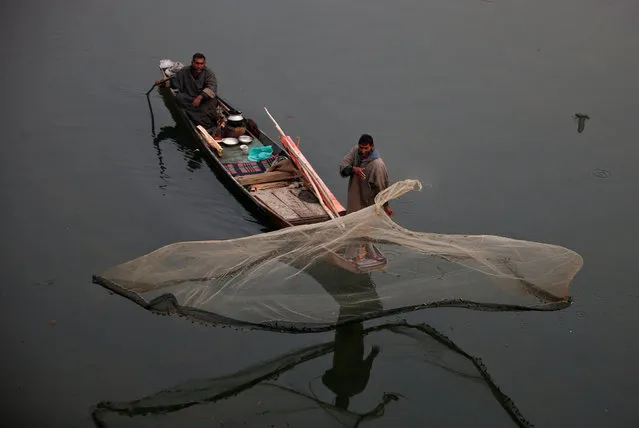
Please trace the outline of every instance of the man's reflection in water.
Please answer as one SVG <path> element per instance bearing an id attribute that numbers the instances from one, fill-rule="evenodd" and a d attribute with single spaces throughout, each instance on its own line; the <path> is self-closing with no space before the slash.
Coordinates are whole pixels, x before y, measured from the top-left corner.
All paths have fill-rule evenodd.
<path id="1" fill-rule="evenodd" d="M 365 356 L 363 321 L 353 322 L 352 319 L 357 319 L 367 314 L 381 312 L 383 309 L 370 274 L 356 274 L 332 266 L 327 269 L 332 270 L 333 276 L 332 281 L 319 281 L 322 285 L 335 299 L 340 307 L 335 336 L 333 363 L 332 368 L 326 371 L 322 378 L 324 385 L 336 394 L 335 405 L 343 409 L 347 409 L 351 398 L 363 391 L 368 383 L 373 362 L 380 351 L 379 347 L 373 346 L 371 351 Z"/>
<path id="2" fill-rule="evenodd" d="M 364 391 L 369 379 L 371 367 L 375 358 L 379 353 L 379 347 L 374 345 L 368 356 L 364 359 L 363 326 L 360 321 L 346 326 L 338 327 L 336 331 L 333 363 L 333 367 L 325 372 L 322 378 L 323 384 L 336 394 L 335 405 L 343 409 L 348 409 L 350 398 Z"/>

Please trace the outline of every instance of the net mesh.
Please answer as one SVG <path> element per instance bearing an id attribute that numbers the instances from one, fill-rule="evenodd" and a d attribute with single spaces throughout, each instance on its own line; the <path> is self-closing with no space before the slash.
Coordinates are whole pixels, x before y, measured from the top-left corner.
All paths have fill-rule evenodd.
<path id="1" fill-rule="evenodd" d="M 238 239 L 175 243 L 110 269 L 94 278 L 96 282 L 131 299 L 146 308 L 157 312 L 177 314 L 205 323 L 243 325 L 266 329 L 300 332 L 329 330 L 343 324 L 426 307 L 454 306 L 485 310 L 556 310 L 570 305 L 569 285 L 584 262 L 580 255 L 561 246 L 486 235 L 452 235 L 415 232 L 394 223 L 382 209 L 382 205 L 412 190 L 422 190 L 417 180 L 405 180 L 396 183 L 377 195 L 375 205 L 323 223 L 293 227 Z"/>

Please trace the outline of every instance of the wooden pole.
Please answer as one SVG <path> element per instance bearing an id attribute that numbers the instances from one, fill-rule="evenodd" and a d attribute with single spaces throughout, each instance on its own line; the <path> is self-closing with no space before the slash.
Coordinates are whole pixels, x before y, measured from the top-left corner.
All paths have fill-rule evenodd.
<path id="1" fill-rule="evenodd" d="M 222 156 L 223 149 L 215 139 L 207 132 L 205 128 L 200 125 L 197 125 L 197 128 L 200 133 L 205 140 L 207 141 L 208 145 L 215 149 L 217 152 L 218 156 Z"/>

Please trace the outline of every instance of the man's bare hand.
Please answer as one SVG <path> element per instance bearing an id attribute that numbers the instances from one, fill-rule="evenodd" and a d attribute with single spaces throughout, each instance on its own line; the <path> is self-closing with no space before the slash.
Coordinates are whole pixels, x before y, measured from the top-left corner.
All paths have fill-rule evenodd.
<path id="1" fill-rule="evenodd" d="M 362 179 L 365 179 L 366 177 L 365 172 L 364 174 L 364 169 L 360 167 L 353 167 L 353 172 Z"/>
<path id="2" fill-rule="evenodd" d="M 193 100 L 192 105 L 194 107 L 199 107 L 201 102 L 203 98 L 202 95 L 199 95 Z"/>

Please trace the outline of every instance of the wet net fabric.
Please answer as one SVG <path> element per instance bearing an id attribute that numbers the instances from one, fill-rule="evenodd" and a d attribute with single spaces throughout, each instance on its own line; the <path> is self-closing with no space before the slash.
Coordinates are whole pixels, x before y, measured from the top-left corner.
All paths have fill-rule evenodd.
<path id="1" fill-rule="evenodd" d="M 428 324 L 412 325 L 396 321 L 364 329 L 360 322 L 337 328 L 334 340 L 301 348 L 227 374 L 195 378 L 131 401 L 104 401 L 95 406 L 93 416 L 97 426 L 104 427 L 224 426 L 329 427 L 368 427 L 405 426 L 405 421 L 411 421 L 411 426 L 462 426 L 525 427 L 532 426 L 515 404 L 497 385 L 480 359 L 468 354 Z M 394 373 L 390 377 L 383 373 Z"/>
<path id="2" fill-rule="evenodd" d="M 148 309 L 158 312 L 180 314 L 205 323 L 240 325 L 287 331 L 318 331 L 331 329 L 340 324 L 428 307 L 453 306 L 487 310 L 556 310 L 570 305 L 569 285 L 583 264 L 581 255 L 561 246 L 486 235 L 450 235 L 410 231 L 393 222 L 380 207 L 384 204 L 422 186 L 417 180 L 406 180 L 394 184 L 377 196 L 375 205 L 351 214 L 322 223 L 294 227 L 233 240 L 186 242 L 172 244 L 110 269 L 95 278 L 96 282 L 131 299 Z"/>

